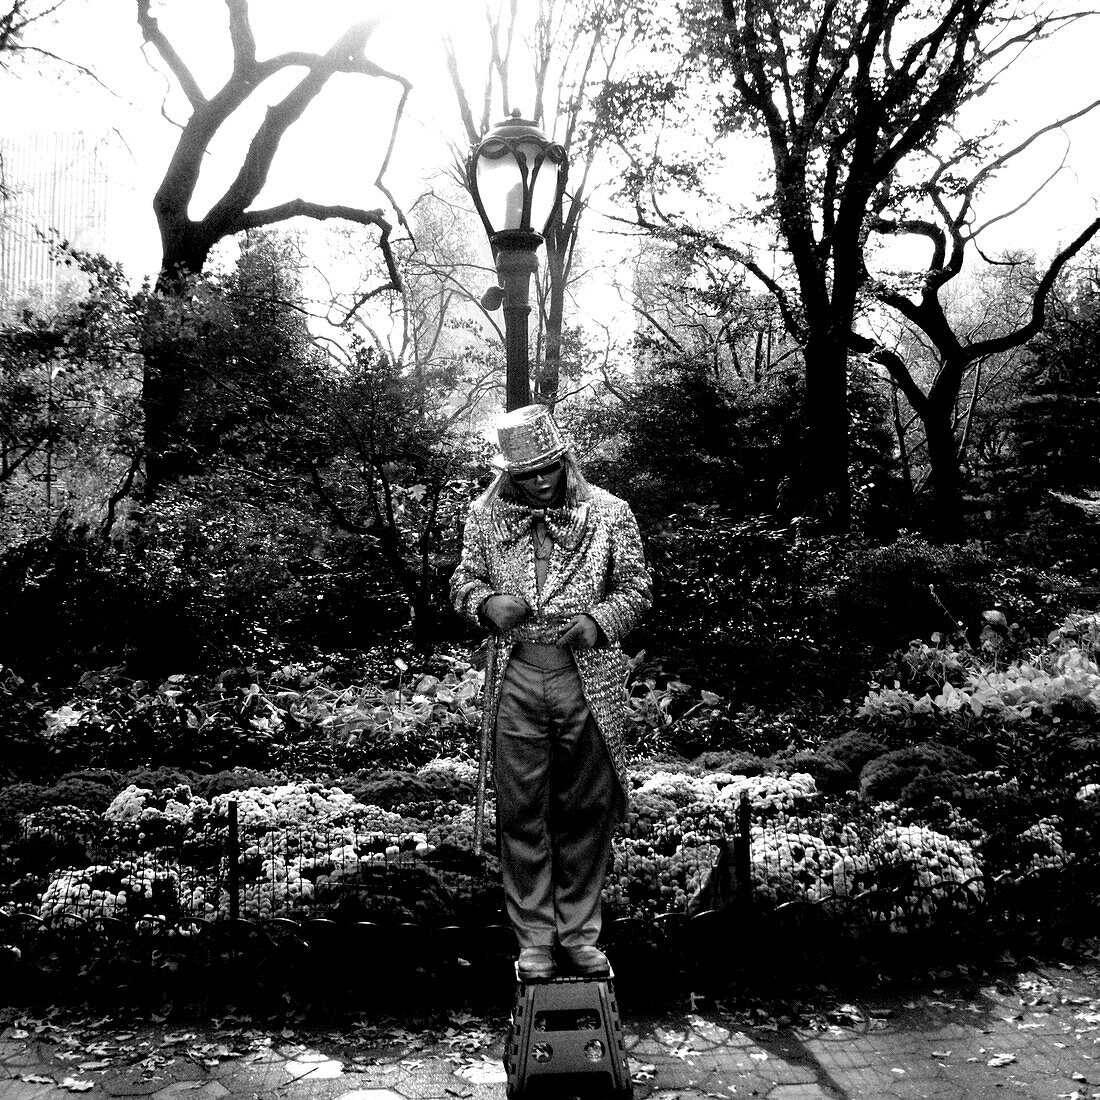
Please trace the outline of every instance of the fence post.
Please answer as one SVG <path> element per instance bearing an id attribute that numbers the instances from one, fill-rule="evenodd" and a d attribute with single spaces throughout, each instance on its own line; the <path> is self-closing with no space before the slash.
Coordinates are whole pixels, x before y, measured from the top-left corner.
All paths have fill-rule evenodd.
<path id="1" fill-rule="evenodd" d="M 228 880 L 230 921 L 235 925 L 239 918 L 239 842 L 238 819 L 238 804 L 235 799 L 228 801 Z"/>
<path id="2" fill-rule="evenodd" d="M 751 814 L 751 805 L 747 792 L 742 790 L 737 810 L 737 831 L 734 841 L 734 862 L 737 902 L 742 905 L 747 905 L 751 900 L 752 889 L 751 876 L 751 840 L 750 836 Z"/>

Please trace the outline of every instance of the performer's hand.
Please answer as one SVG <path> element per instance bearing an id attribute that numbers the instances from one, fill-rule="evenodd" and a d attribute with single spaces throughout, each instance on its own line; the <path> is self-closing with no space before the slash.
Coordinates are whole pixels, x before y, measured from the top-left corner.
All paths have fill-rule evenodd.
<path id="1" fill-rule="evenodd" d="M 529 614 L 531 609 L 524 599 L 510 594 L 496 594 L 487 599 L 482 609 L 484 615 L 502 631 L 510 629 L 521 621 Z"/>
<path id="2" fill-rule="evenodd" d="M 595 619 L 586 613 L 572 617 L 556 640 L 557 646 L 585 649 L 593 648 L 597 642 L 599 634 L 599 628 Z"/>

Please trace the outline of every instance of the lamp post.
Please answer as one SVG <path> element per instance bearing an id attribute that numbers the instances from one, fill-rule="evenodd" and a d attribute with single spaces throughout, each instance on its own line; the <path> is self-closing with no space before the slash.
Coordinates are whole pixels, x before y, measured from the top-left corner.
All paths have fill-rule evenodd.
<path id="1" fill-rule="evenodd" d="M 568 167 L 567 153 L 562 145 L 550 141 L 532 121 L 521 118 L 518 108 L 510 117 L 494 125 L 471 152 L 467 164 L 467 184 L 493 250 L 500 288 L 490 288 L 482 300 L 490 310 L 503 303 L 506 338 L 506 412 L 531 403 L 528 337 L 530 279 L 538 270 L 537 252 L 564 192 Z"/>

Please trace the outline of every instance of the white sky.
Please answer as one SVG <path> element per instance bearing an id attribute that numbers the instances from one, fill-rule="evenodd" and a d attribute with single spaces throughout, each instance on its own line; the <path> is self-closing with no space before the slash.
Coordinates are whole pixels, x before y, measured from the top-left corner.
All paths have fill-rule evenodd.
<path id="1" fill-rule="evenodd" d="M 111 94 L 72 77 L 42 79 L 25 69 L 0 86 L 0 133 L 82 128 L 95 135 L 116 127 L 134 156 L 119 159 L 118 171 L 129 191 L 126 216 L 109 251 L 135 277 L 155 269 L 160 252 L 150 201 L 178 132 L 159 115 L 167 82 L 143 60 L 134 0 L 69 0 L 47 42 L 60 54 L 99 71 Z M 481 50 L 480 0 L 364 0 L 252 0 L 253 23 L 261 56 L 291 48 L 323 50 L 351 20 L 384 6 L 389 15 L 368 49 L 368 56 L 414 80 L 415 91 L 387 181 L 400 200 L 409 204 L 420 190 L 418 179 L 433 166 L 448 163 L 447 141 L 459 135 L 458 119 L 440 48 L 440 30 L 447 27 L 466 51 Z M 296 196 L 372 207 L 386 204 L 373 185 L 397 93 L 396 85 L 354 76 L 338 77 L 284 140 L 260 204 L 268 205 Z M 1004 134 L 1021 134 L 1100 95 L 1095 66 L 1100 55 L 1100 18 L 1035 49 L 978 108 L 992 118 L 1005 119 Z M 1067 167 L 1039 200 L 987 238 L 988 248 L 1026 247 L 1045 255 L 1075 234 L 1096 213 L 1100 186 L 1100 111 L 1072 127 Z M 217 87 L 229 61 L 223 0 L 162 0 L 156 7 L 164 28 L 207 91 Z M 194 207 L 201 210 L 237 170 L 241 148 L 266 102 L 258 95 L 254 107 L 218 135 Z M 1067 144 L 1065 135 L 1052 135 L 1029 156 L 1025 171 L 1015 170 L 991 191 L 983 209 L 990 212 L 1015 206 L 1060 159 Z M 586 226 L 588 251 L 599 254 L 600 212 L 610 208 L 597 196 Z M 182 100 L 168 98 L 169 117 L 185 117 Z M 1071 11 L 1069 0 L 1057 0 L 1055 7 Z M 280 86 L 270 81 L 269 95 L 277 95 Z"/>

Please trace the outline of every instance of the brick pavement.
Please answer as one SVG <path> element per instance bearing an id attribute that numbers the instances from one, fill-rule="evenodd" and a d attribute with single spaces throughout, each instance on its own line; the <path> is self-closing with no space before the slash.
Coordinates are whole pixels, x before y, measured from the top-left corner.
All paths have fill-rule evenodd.
<path id="1" fill-rule="evenodd" d="M 803 1010 L 792 1025 L 757 1012 L 735 1012 L 722 1002 L 695 1004 L 696 1010 L 632 1017 L 629 1003 L 622 1006 L 637 1100 L 730 1100 L 756 1096 L 770 1100 L 961 1100 L 976 1097 L 1015 1096 L 1071 1100 L 1100 1097 L 1100 968 L 1092 961 L 1054 963 L 977 979 L 929 980 L 920 992 L 880 989 L 841 1005 L 822 995 L 823 1009 Z M 503 1049 L 512 988 L 502 981 L 500 1015 L 490 1019 L 460 1012 L 440 1013 L 429 1026 L 349 1017 L 326 1025 L 270 1026 L 232 1015 L 203 1020 L 102 1016 L 68 1010 L 33 1013 L 8 1008 L 0 1018 L 0 1100 L 44 1100 L 62 1095 L 86 1095 L 91 1100 L 150 1097 L 154 1100 L 212 1100 L 241 1096 L 285 1100 L 494 1100 L 504 1097 Z"/>

